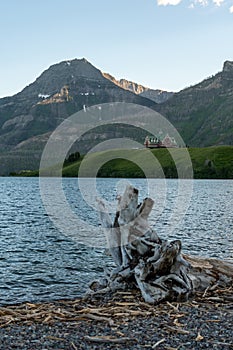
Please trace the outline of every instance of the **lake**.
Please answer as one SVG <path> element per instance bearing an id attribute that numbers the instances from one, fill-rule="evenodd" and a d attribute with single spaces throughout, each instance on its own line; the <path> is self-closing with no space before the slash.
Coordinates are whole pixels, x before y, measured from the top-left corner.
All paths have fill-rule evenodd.
<path id="1" fill-rule="evenodd" d="M 84 293 L 90 281 L 103 275 L 103 266 L 113 266 L 111 258 L 105 254 L 104 237 L 101 229 L 97 212 L 91 203 L 96 195 L 93 189 L 93 180 L 85 179 L 79 185 L 77 179 L 71 178 L 62 179 L 62 187 L 66 204 L 73 216 L 68 214 L 56 191 L 56 179 L 50 178 L 43 178 L 43 189 L 38 178 L 1 177 L 0 182 L 0 233 L 1 237 L 0 246 L 0 304 L 10 304 L 28 301 L 40 301 L 78 297 Z M 127 180 L 140 190 L 140 199 L 152 194 L 155 204 L 150 217 L 151 224 L 161 238 L 174 239 L 182 239 L 183 251 L 195 255 L 233 259 L 233 180 L 194 180 L 191 187 L 191 180 L 184 180 L 180 183 L 176 180 L 150 180 L 149 186 L 145 179 L 131 179 Z M 114 212 L 115 199 L 118 192 L 124 188 L 126 181 L 118 179 L 96 179 L 97 195 L 109 201 L 109 205 Z M 180 185 L 183 191 L 178 191 Z M 103 241 L 97 239 L 101 236 Z M 49 198 L 46 203 L 45 198 Z"/>

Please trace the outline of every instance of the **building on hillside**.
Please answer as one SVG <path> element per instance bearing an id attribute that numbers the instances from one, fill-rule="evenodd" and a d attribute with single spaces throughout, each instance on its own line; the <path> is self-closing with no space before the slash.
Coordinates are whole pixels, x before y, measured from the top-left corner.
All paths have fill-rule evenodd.
<path id="1" fill-rule="evenodd" d="M 178 146 L 176 142 L 174 137 L 170 137 L 167 133 L 166 136 L 163 138 L 162 143 L 165 146 L 163 147 L 170 148 L 177 148 Z"/>
<path id="2" fill-rule="evenodd" d="M 161 141 L 158 137 L 154 137 L 146 136 L 144 143 L 144 146 L 147 148 L 153 149 L 154 148 L 177 148 L 178 146 L 174 138 L 175 137 L 170 137 L 167 133 L 166 135 Z"/>
<path id="3" fill-rule="evenodd" d="M 152 137 L 146 136 L 144 143 L 144 146 L 147 148 L 156 148 L 163 147 L 162 144 L 161 140 L 160 139 L 156 137 Z"/>

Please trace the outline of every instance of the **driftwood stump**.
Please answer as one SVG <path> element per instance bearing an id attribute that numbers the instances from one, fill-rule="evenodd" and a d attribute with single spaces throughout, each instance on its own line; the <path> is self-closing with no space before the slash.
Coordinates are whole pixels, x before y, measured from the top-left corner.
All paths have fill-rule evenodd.
<path id="1" fill-rule="evenodd" d="M 106 237 L 109 251 L 117 267 L 111 271 L 106 271 L 106 277 L 101 280 L 95 281 L 90 284 L 90 288 L 87 294 L 90 295 L 109 292 L 121 289 L 139 288 L 142 296 L 146 302 L 153 303 L 157 303 L 164 300 L 175 301 L 187 300 L 189 296 L 193 294 L 197 291 L 204 291 L 211 288 L 231 286 L 233 279 L 233 263 L 216 259 L 194 257 L 182 254 L 182 245 L 180 240 L 170 241 L 161 239 L 154 230 L 149 227 L 148 221 L 148 217 L 153 207 L 154 201 L 149 198 L 144 199 L 142 203 L 138 205 L 138 190 L 131 186 L 127 186 L 123 196 L 118 198 L 118 206 L 114 221 L 112 222 L 104 203 L 98 200 L 101 221 Z"/>

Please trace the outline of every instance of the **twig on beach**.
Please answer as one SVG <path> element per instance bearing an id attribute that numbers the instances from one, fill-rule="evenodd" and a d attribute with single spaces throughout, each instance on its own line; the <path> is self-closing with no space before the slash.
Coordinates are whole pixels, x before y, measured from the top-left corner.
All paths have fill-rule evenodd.
<path id="1" fill-rule="evenodd" d="M 91 342 L 102 343 L 119 343 L 133 342 L 131 341 L 135 342 L 138 340 L 130 338 L 129 337 L 119 338 L 114 338 L 107 336 L 95 337 L 85 336 L 84 339 Z"/>
<path id="2" fill-rule="evenodd" d="M 204 298 L 206 295 L 210 287 L 209 285 L 205 290 L 202 296 Z"/>
<path id="3" fill-rule="evenodd" d="M 166 340 L 165 338 L 164 338 L 160 340 L 155 343 L 152 347 L 152 349 L 156 349 L 155 348 Z"/>
<path id="4" fill-rule="evenodd" d="M 168 305 L 172 308 L 177 312 L 179 312 L 178 305 L 177 303 L 177 306 L 174 305 L 167 301 L 166 304 L 167 302 L 167 306 Z"/>
<path id="5" fill-rule="evenodd" d="M 106 317 L 103 317 L 97 316 L 93 314 L 89 313 L 90 314 L 83 314 L 81 317 L 77 318 L 76 317 L 76 321 L 78 319 L 88 318 L 96 321 L 101 321 L 109 323 L 110 326 L 114 325 L 114 321 L 113 320 Z"/>
<path id="6" fill-rule="evenodd" d="M 168 331 L 175 332 L 181 334 L 190 334 L 190 332 L 181 328 L 169 326 L 170 325 L 165 325 L 165 327 Z"/>
<path id="7" fill-rule="evenodd" d="M 72 341 L 71 344 L 74 349 L 74 350 L 78 350 L 78 349 Z"/>

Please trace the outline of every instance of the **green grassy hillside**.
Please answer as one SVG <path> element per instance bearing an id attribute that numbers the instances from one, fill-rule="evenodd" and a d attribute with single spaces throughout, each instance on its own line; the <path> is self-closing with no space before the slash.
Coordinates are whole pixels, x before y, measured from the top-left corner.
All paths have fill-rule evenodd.
<path id="1" fill-rule="evenodd" d="M 219 147 L 197 148 L 190 148 L 189 152 L 191 157 L 192 162 L 194 171 L 194 178 L 214 178 L 233 179 L 233 146 L 217 146 Z"/>
<path id="2" fill-rule="evenodd" d="M 63 177 L 75 177 L 79 176 L 92 177 L 114 177 L 127 178 L 158 177 L 177 178 L 177 169 L 174 161 L 170 154 L 168 149 L 156 149 L 151 151 L 144 149 L 137 149 L 133 150 L 112 150 L 91 154 L 86 157 L 82 157 L 77 161 L 70 164 L 65 164 L 63 171 Z M 191 160 L 195 179 L 233 179 L 233 146 L 216 146 L 218 147 L 198 148 L 189 148 L 188 150 Z M 173 149 L 177 165 L 181 165 L 181 168 L 185 170 L 188 166 L 187 162 L 183 157 L 183 149 Z M 23 176 L 38 176 L 38 171 L 31 172 L 27 171 L 19 174 Z M 48 175 L 52 175 L 52 169 Z M 81 170 L 81 176 L 79 172 Z"/>
<path id="3" fill-rule="evenodd" d="M 155 177 L 160 177 L 162 171 L 169 178 L 177 178 L 177 172 L 175 164 L 168 150 L 166 149 L 157 149 L 150 151 L 157 158 L 157 167 L 146 155 L 147 151 L 143 149 L 141 150 L 126 150 L 123 157 L 119 151 L 113 151 L 113 150 L 90 155 L 88 159 L 87 167 L 84 168 L 83 176 L 93 176 L 95 169 L 99 169 L 96 176 L 101 177 L 142 177 L 146 176 Z M 217 146 L 219 147 L 197 148 L 188 148 L 193 167 L 194 177 L 202 179 L 207 178 L 223 178 L 233 179 L 233 146 Z M 64 166 L 63 176 L 70 177 L 78 176 L 79 168 L 81 161 L 79 161 L 65 167 Z M 177 149 L 173 152 L 176 152 L 176 159 L 182 163 L 182 149 Z M 143 169 L 147 169 L 147 174 L 144 174 Z M 131 160 L 129 161 L 122 158 L 127 157 Z M 106 158 L 113 159 L 106 162 Z M 115 158 L 119 155 L 119 159 Z M 101 167 L 98 166 L 102 163 Z"/>

